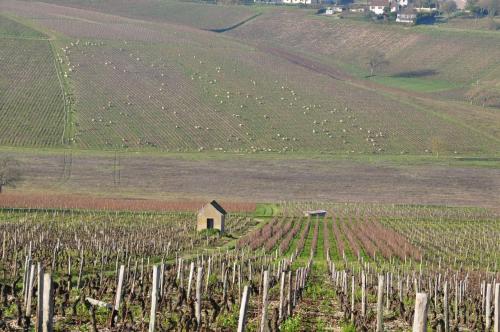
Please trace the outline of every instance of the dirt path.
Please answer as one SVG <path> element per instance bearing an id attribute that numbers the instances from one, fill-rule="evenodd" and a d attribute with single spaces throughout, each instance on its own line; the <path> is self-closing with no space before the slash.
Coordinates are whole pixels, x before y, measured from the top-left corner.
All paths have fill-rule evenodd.
<path id="1" fill-rule="evenodd" d="M 334 286 L 326 275 L 313 266 L 312 273 L 303 298 L 295 310 L 294 315 L 300 316 L 301 327 L 301 331 L 341 331 L 343 313 L 340 311 L 340 307 L 333 293 Z"/>
<path id="2" fill-rule="evenodd" d="M 324 237 L 323 218 L 312 222 L 304 247 L 295 264 L 302 265 L 306 264 L 313 249 L 314 228 L 318 222 L 318 233 L 317 244 L 314 253 L 311 271 L 306 283 L 306 287 L 299 302 L 294 311 L 292 319 L 300 326 L 299 331 L 340 331 L 343 324 L 344 317 L 344 313 L 340 311 L 340 307 L 337 296 L 334 291 L 334 286 L 329 277 L 328 278 L 327 262 L 324 249 L 325 243 Z"/>

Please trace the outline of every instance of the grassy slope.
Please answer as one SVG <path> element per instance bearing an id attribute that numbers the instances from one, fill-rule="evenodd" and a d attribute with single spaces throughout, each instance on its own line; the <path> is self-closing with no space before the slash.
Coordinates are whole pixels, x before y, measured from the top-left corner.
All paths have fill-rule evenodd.
<path id="1" fill-rule="evenodd" d="M 400 86 L 409 90 L 430 92 L 461 87 L 469 88 L 469 84 L 486 75 L 500 66 L 499 58 L 500 50 L 497 46 L 500 39 L 500 35 L 493 31 L 456 29 L 445 26 L 422 26 L 407 28 L 397 25 L 377 24 L 352 19 L 336 20 L 326 17 L 315 16 L 312 12 L 286 12 L 276 11 L 262 16 L 231 33 L 236 36 L 251 39 L 258 36 L 260 42 L 265 41 L 293 47 L 318 56 L 324 56 L 324 60 L 339 66 L 357 76 L 364 77 L 369 73 L 367 62 L 369 55 L 377 50 L 386 53 L 390 65 L 378 70 L 379 80 L 391 86 Z"/>

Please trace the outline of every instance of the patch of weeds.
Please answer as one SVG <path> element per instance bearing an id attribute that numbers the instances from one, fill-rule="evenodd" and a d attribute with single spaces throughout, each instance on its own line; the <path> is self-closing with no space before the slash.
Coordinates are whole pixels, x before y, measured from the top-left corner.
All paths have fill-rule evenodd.
<path id="1" fill-rule="evenodd" d="M 302 317 L 299 315 L 294 315 L 283 322 L 280 327 L 280 331 L 287 332 L 292 332 L 301 331 L 302 323 Z"/>
<path id="2" fill-rule="evenodd" d="M 217 318 L 216 325 L 222 328 L 227 328 L 232 330 L 236 330 L 238 325 L 238 314 L 237 310 L 232 312 L 226 312 L 222 314 L 220 314 Z"/>
<path id="3" fill-rule="evenodd" d="M 209 286 L 214 285 L 216 285 L 218 280 L 217 275 L 213 274 L 211 276 L 210 274 L 209 281 Z"/>
<path id="4" fill-rule="evenodd" d="M 307 286 L 304 293 L 304 296 L 309 297 L 314 300 L 316 301 L 316 300 L 328 298 L 329 299 L 333 299 L 335 295 L 333 289 L 324 286 L 318 283 L 314 283 Z"/>
<path id="5" fill-rule="evenodd" d="M 341 331 L 344 332 L 356 332 L 355 326 L 351 323 L 344 323 L 341 327 Z"/>
<path id="6" fill-rule="evenodd" d="M 199 232 L 200 237 L 201 236 L 208 237 L 218 237 L 220 234 L 220 230 L 216 229 L 205 229 Z"/>
<path id="7" fill-rule="evenodd" d="M 320 332 L 327 331 L 327 326 L 325 321 L 320 319 L 321 318 L 317 318 L 315 321 L 315 326 L 314 324 L 315 331 Z"/>

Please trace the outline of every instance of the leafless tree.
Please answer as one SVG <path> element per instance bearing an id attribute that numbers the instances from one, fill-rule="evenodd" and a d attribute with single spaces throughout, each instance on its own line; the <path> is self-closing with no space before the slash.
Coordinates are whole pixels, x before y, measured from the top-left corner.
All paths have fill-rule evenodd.
<path id="1" fill-rule="evenodd" d="M 21 181 L 21 175 L 20 164 L 17 160 L 7 157 L 0 157 L 0 194 L 4 186 L 15 187 L 18 182 Z"/>
<path id="2" fill-rule="evenodd" d="M 386 58 L 385 54 L 379 51 L 375 51 L 370 57 L 368 63 L 368 65 L 370 69 L 370 76 L 374 75 L 375 70 L 389 63 L 387 59 Z"/>
<path id="3" fill-rule="evenodd" d="M 457 9 L 457 5 L 455 1 L 453 0 L 445 0 L 447 1 L 443 1 L 440 6 L 441 10 L 446 13 L 448 17 L 449 17 L 451 13 L 455 12 Z"/>

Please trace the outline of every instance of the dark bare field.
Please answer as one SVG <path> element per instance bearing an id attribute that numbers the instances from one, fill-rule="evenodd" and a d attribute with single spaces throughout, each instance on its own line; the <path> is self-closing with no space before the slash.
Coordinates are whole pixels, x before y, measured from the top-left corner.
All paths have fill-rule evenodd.
<path id="1" fill-rule="evenodd" d="M 214 198 L 236 201 L 249 201 L 312 200 L 319 201 L 397 203 L 496 207 L 500 205 L 500 169 L 480 167 L 435 165 L 407 166 L 387 164 L 376 164 L 342 160 L 280 159 L 259 160 L 239 158 L 231 160 L 194 160 L 148 155 L 122 155 L 115 158 L 114 154 L 96 156 L 84 154 L 67 155 L 57 154 L 24 154 L 16 153 L 15 157 L 22 161 L 25 177 L 23 184 L 11 192 L 38 192 L 84 194 L 117 197 L 200 200 Z"/>

